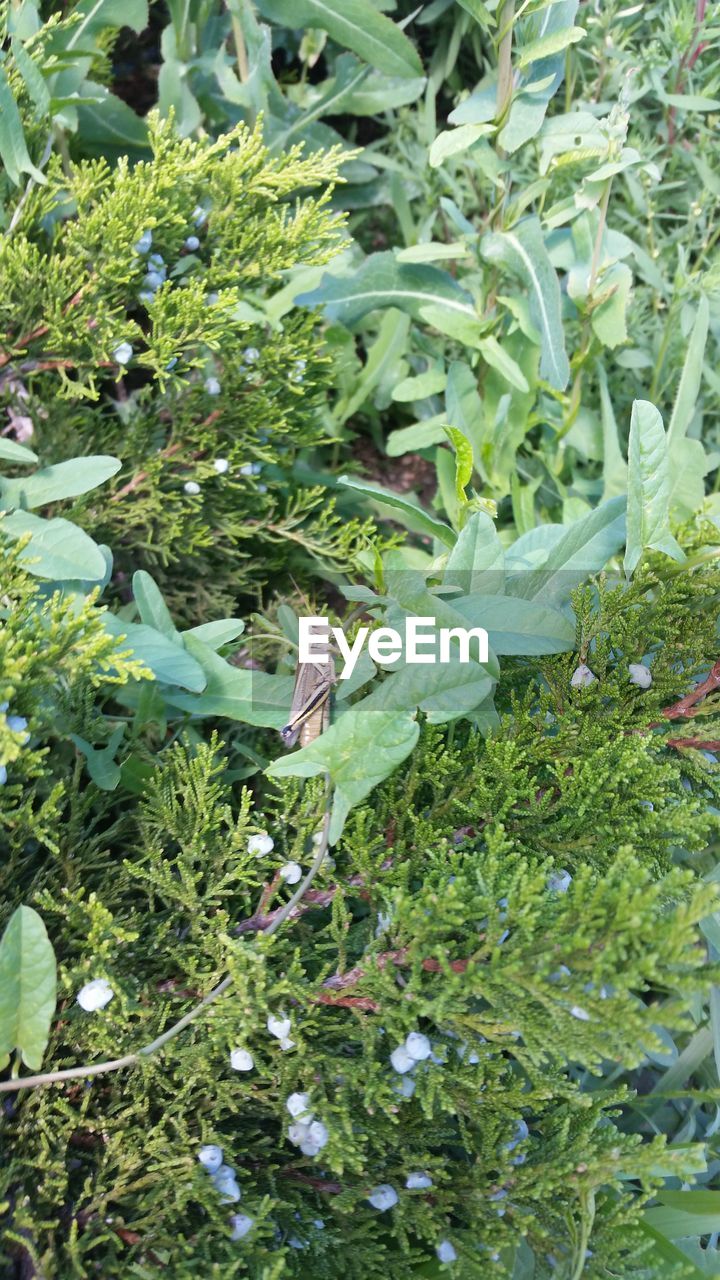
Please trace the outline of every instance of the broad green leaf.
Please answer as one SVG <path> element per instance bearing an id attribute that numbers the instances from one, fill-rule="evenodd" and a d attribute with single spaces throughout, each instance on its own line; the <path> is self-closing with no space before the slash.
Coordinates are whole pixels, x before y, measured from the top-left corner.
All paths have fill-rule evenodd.
<path id="1" fill-rule="evenodd" d="M 711 1234 L 720 1231 L 720 1191 L 689 1190 L 687 1191 L 662 1191 L 657 1194 L 662 1206 L 648 1209 L 644 1216 L 646 1222 L 671 1240 L 691 1236 Z"/>
<path id="2" fill-rule="evenodd" d="M 521 368 L 509 353 L 505 350 L 493 335 L 480 340 L 477 345 L 485 361 L 505 378 L 511 385 L 524 392 L 529 391 L 529 384 Z"/>
<path id="3" fill-rule="evenodd" d="M 394 387 L 392 393 L 392 400 L 399 402 L 411 402 L 424 399 L 443 391 L 447 380 L 445 371 L 441 368 L 432 368 L 420 374 L 405 378 Z"/>
<path id="4" fill-rule="evenodd" d="M 571 589 L 589 575 L 602 569 L 611 557 L 619 551 L 625 540 L 625 499 L 620 496 L 602 504 L 594 511 L 559 531 L 558 526 L 544 526 L 553 532 L 546 536 L 551 544 L 540 568 L 521 572 L 507 580 L 507 589 L 512 595 L 534 600 L 540 596 L 554 603 L 559 599 L 567 598 Z M 531 534 L 519 539 L 512 551 L 517 555 L 523 543 L 528 550 L 531 545 Z"/>
<path id="5" fill-rule="evenodd" d="M 0 437 L 0 459 L 6 460 L 18 465 L 29 465 L 38 461 L 37 455 L 29 449 L 9 439 Z"/>
<path id="6" fill-rule="evenodd" d="M 703 361 L 709 326 L 709 303 L 705 294 L 701 294 L 698 305 L 697 314 L 689 340 L 687 352 L 668 430 L 668 441 L 671 449 L 684 439 L 694 415 L 702 378 Z"/>
<path id="7" fill-rule="evenodd" d="M 41 917 L 29 906 L 20 906 L 12 914 L 0 942 L 0 1070 L 6 1066 L 12 1053 L 19 1049 L 23 1062 L 33 1071 L 39 1071 L 49 1037 L 51 1022 L 56 1006 L 56 964 L 54 952 Z"/>
<path id="8" fill-rule="evenodd" d="M 121 778 L 121 768 L 115 760 L 115 756 L 125 732 L 125 725 L 120 725 L 113 733 L 107 745 L 101 749 L 96 748 L 84 738 L 75 734 L 70 734 L 70 739 L 85 758 L 89 775 L 92 781 L 102 790 L 111 791 L 116 790 Z"/>
<path id="9" fill-rule="evenodd" d="M 327 318 L 351 326 L 372 310 L 394 307 L 418 318 L 421 307 L 433 306 L 477 323 L 477 313 L 470 295 L 457 284 L 451 275 L 431 265 L 399 262 L 391 251 L 369 256 L 355 274 L 342 276 L 324 275 L 319 287 L 296 298 L 297 304 L 311 307 L 322 306 Z"/>
<path id="10" fill-rule="evenodd" d="M 117 155 L 135 151 L 147 151 L 149 146 L 146 122 L 132 110 L 124 101 L 101 84 L 86 80 L 81 87 L 83 98 L 77 104 L 78 127 L 86 147 L 94 153 Z"/>
<path id="11" fill-rule="evenodd" d="M 521 45 L 518 50 L 517 66 L 522 70 L 531 64 L 564 51 L 570 45 L 576 43 L 586 35 L 583 28 L 575 26 L 570 26 L 536 40 L 529 44 Z"/>
<path id="12" fill-rule="evenodd" d="M 383 316 L 376 339 L 368 345 L 365 364 L 348 397 L 340 397 L 333 414 L 337 421 L 345 422 L 364 404 L 374 389 L 392 375 L 405 356 L 410 320 L 409 316 L 391 308 Z"/>
<path id="13" fill-rule="evenodd" d="M 41 119 L 49 113 L 50 94 L 46 82 L 37 64 L 25 49 L 21 39 L 13 37 L 11 44 L 14 59 L 30 96 L 36 108 L 36 118 Z"/>
<path id="14" fill-rule="evenodd" d="M 89 38 L 105 31 L 109 27 L 130 27 L 137 35 L 148 25 L 148 7 L 147 0 L 80 0 L 73 8 L 73 14 L 80 17 L 80 21 L 66 32 L 58 33 L 57 42 L 63 49 L 83 51 L 89 47 Z"/>
<path id="15" fill-rule="evenodd" d="M 415 78 L 422 75 L 422 66 L 415 47 L 401 29 L 366 0 L 260 0 L 258 7 L 263 16 L 274 22 L 295 30 L 299 28 L 319 28 L 326 31 L 334 41 L 355 53 L 366 62 L 386 75 L 404 78 Z"/>
<path id="16" fill-rule="evenodd" d="M 361 703 L 355 704 L 359 708 L 393 710 L 396 714 L 418 709 L 424 712 L 431 723 L 444 723 L 463 717 L 474 718 L 474 714 L 492 693 L 495 681 L 487 669 L 473 660 L 463 663 L 454 653 L 450 662 L 427 665 L 404 664 L 384 681 Z M 456 614 L 460 626 L 466 625 L 465 620 Z"/>
<path id="17" fill-rule="evenodd" d="M 133 595 L 137 604 L 142 622 L 176 643 L 182 644 L 168 608 L 160 590 L 151 575 L 143 570 L 139 570 L 133 575 L 132 584 Z"/>
<path id="18" fill-rule="evenodd" d="M 197 716 L 223 717 L 245 723 L 279 730 L 287 723 L 294 685 L 294 678 L 234 667 L 214 652 L 210 646 L 187 632 L 184 639 L 187 650 L 196 660 L 205 674 L 207 682 L 201 694 L 196 695 L 171 693 L 165 696 L 169 704 Z"/>
<path id="19" fill-rule="evenodd" d="M 443 441 L 445 437 L 445 427 L 447 423 L 447 418 L 445 414 L 438 414 L 430 418 L 419 421 L 406 428 L 401 428 L 391 432 L 388 436 L 386 442 L 386 452 L 389 457 L 397 457 L 409 452 L 428 448 Z"/>
<path id="20" fill-rule="evenodd" d="M 633 279 L 631 270 L 625 263 L 615 262 L 604 272 L 597 291 L 602 300 L 596 303 L 591 312 L 591 322 L 593 330 L 605 347 L 612 349 L 628 340 L 626 315 Z"/>
<path id="21" fill-rule="evenodd" d="M 46 181 L 45 176 L 32 162 L 27 147 L 20 114 L 4 69 L 0 65 L 0 156 L 9 180 L 16 186 L 20 184 L 20 175 L 24 173 L 30 175 L 36 183 L 44 185 Z"/>
<path id="22" fill-rule="evenodd" d="M 487 630 L 490 644 L 494 652 L 500 656 L 542 655 L 572 650 L 575 644 L 575 621 L 558 610 L 533 600 L 495 595 L 474 594 L 453 602 L 455 608 L 471 627 L 483 627 Z"/>
<path id="23" fill-rule="evenodd" d="M 224 618 L 196 626 L 182 633 L 184 637 L 191 636 L 212 648 L 216 650 L 230 643 L 241 635 L 245 629 L 245 624 L 243 620 L 232 618 Z"/>
<path id="24" fill-rule="evenodd" d="M 74 497 L 94 489 L 116 474 L 122 465 L 119 459 L 110 456 L 98 455 L 96 456 L 80 457 L 46 467 L 30 476 L 11 480 L 0 479 L 0 507 L 13 507 L 25 510 Z"/>
<path id="25" fill-rule="evenodd" d="M 481 123 L 477 124 L 464 124 L 452 129 L 441 132 L 434 140 L 429 151 L 429 163 L 432 168 L 438 168 L 444 161 L 453 156 L 471 149 L 478 140 L 494 132 L 496 126 L 491 123 Z"/>
<path id="26" fill-rule="evenodd" d="M 672 514 L 680 520 L 692 519 L 702 505 L 705 490 L 704 477 L 711 466 L 701 439 L 688 438 L 688 432 L 696 412 L 703 371 L 703 359 L 707 341 L 709 322 L 709 307 L 707 297 L 701 294 L 696 318 L 692 329 L 668 432 L 670 459 L 670 507 Z"/>
<path id="27" fill-rule="evenodd" d="M 150 670 L 158 681 L 195 692 L 200 692 L 205 688 L 207 681 L 206 675 L 200 663 L 183 647 L 148 625 L 127 622 L 108 612 L 103 615 L 104 625 L 109 634 L 117 638 L 124 637 L 120 648 L 131 650 Z"/>
<path id="28" fill-rule="evenodd" d="M 455 546 L 456 535 L 445 523 L 437 519 L 404 497 L 371 484 L 348 476 L 341 476 L 338 480 L 339 485 L 359 493 L 372 500 L 401 511 L 405 515 L 410 527 L 439 540 L 449 547 Z"/>
<path id="29" fill-rule="evenodd" d="M 668 443 L 660 413 L 650 402 L 635 400 L 632 409 L 628 453 L 627 543 L 624 561 L 625 572 L 632 573 L 645 550 L 651 548 L 661 551 L 677 560 L 685 559 L 683 553 L 670 531 L 669 520 L 670 477 Z"/>
<path id="30" fill-rule="evenodd" d="M 481 253 L 489 261 L 498 266 L 503 266 L 514 275 L 518 276 L 529 289 L 530 317 L 541 336 L 541 374 L 557 389 L 564 390 L 569 380 L 570 370 L 565 348 L 561 314 L 560 287 L 545 246 L 539 219 L 534 216 L 521 221 L 512 231 L 487 233 L 481 241 Z"/>
<path id="31" fill-rule="evenodd" d="M 598 364 L 598 372 L 603 440 L 603 501 L 627 492 L 627 466 L 620 447 L 617 425 L 608 388 L 606 371 L 603 365 Z"/>
<path id="32" fill-rule="evenodd" d="M 92 583 L 103 582 L 106 572 L 106 560 L 101 550 L 91 538 L 75 525 L 61 518 L 44 519 L 28 512 L 17 511 L 0 517 L 0 531 L 16 540 L 30 533 L 31 540 L 21 553 L 20 559 L 27 571 L 36 577 L 57 581 L 80 579 Z"/>
<path id="33" fill-rule="evenodd" d="M 480 593 L 502 595 L 504 588 L 504 553 L 493 519 L 483 511 L 473 513 L 460 533 L 455 546 L 449 553 L 443 578 L 443 586 L 457 586 L 464 596 L 473 595 Z"/>
<path id="34" fill-rule="evenodd" d="M 340 836 L 350 809 L 359 803 L 408 756 L 416 744 L 419 734 L 419 726 L 410 712 L 366 708 L 365 700 L 353 706 L 321 736 L 309 745 L 274 761 L 266 771 L 270 777 L 311 776 L 328 771 L 334 787 L 333 806 L 330 828 L 330 844 L 336 843 Z"/>

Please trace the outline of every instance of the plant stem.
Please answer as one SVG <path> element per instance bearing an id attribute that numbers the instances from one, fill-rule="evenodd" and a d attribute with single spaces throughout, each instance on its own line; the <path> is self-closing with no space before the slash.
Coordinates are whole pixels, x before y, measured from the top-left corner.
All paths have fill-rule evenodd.
<path id="1" fill-rule="evenodd" d="M 498 22 L 498 28 L 500 35 L 500 42 L 498 48 L 498 75 L 496 105 L 496 121 L 499 125 L 504 119 L 509 109 L 512 97 L 513 78 L 512 67 L 512 38 L 515 9 L 515 0 L 505 0 L 501 10 Z"/>
<path id="2" fill-rule="evenodd" d="M 0 1092 L 11 1092 L 74 1079 L 86 1078 L 138 1065 L 142 1059 L 150 1057 L 194 1021 L 232 985 L 233 977 L 228 974 L 192 1009 L 166 1031 L 149 1043 L 136 1051 L 120 1058 L 82 1067 L 44 1073 L 0 1082 Z M 264 932 L 264 937 L 272 937 L 286 921 L 317 875 L 327 854 L 331 813 L 331 788 L 329 775 L 326 775 L 325 809 L 320 841 L 317 853 L 310 869 L 296 891 Z"/>
<path id="3" fill-rule="evenodd" d="M 230 13 L 232 29 L 239 74 L 242 84 L 247 83 L 250 77 L 250 71 L 246 45 L 239 19 L 234 11 L 231 8 Z"/>

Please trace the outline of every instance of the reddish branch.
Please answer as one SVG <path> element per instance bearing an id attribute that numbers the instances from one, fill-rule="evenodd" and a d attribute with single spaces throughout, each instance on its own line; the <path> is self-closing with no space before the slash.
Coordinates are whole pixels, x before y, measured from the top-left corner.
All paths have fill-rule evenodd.
<path id="1" fill-rule="evenodd" d="M 696 0 L 695 17 L 695 24 L 691 38 L 680 63 L 674 89 L 675 94 L 681 94 L 684 90 L 687 73 L 691 71 L 699 58 L 707 46 L 707 42 L 702 42 L 698 39 L 706 14 L 707 0 Z M 676 116 L 677 108 L 673 104 L 670 108 L 668 115 L 668 142 L 671 146 L 675 142 L 676 134 Z"/>
<path id="2" fill-rule="evenodd" d="M 688 717 L 698 714 L 700 708 L 696 705 L 709 694 L 720 688 L 720 660 L 714 664 L 706 679 L 699 684 L 689 693 L 673 705 L 663 710 L 662 714 L 668 719 L 674 719 L 682 717 Z"/>
<path id="3" fill-rule="evenodd" d="M 366 882 L 364 877 L 358 874 L 351 877 L 346 881 L 344 886 L 334 883 L 323 889 L 309 889 L 287 919 L 296 919 L 308 910 L 327 907 L 332 901 L 341 887 L 360 889 L 359 897 L 367 897 Z M 269 928 L 278 915 L 283 909 L 282 905 L 271 911 L 267 911 L 267 906 L 277 886 L 278 875 L 263 890 L 257 910 L 249 917 L 239 923 L 234 930 L 235 935 L 241 935 L 250 932 L 262 932 Z M 389 857 L 381 865 L 380 870 L 385 871 L 391 868 L 394 862 Z"/>

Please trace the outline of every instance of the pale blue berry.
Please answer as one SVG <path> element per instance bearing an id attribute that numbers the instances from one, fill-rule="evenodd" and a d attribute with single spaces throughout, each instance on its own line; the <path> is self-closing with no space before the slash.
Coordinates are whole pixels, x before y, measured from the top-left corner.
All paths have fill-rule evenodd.
<path id="1" fill-rule="evenodd" d="M 648 689 L 652 684 L 652 675 L 650 670 L 644 663 L 631 663 L 628 667 L 630 682 L 642 689 Z"/>
<path id="2" fill-rule="evenodd" d="M 384 1212 L 395 1206 L 398 1201 L 398 1195 L 394 1188 L 388 1184 L 381 1184 L 375 1187 L 367 1198 L 370 1204 L 379 1211 Z"/>
<path id="3" fill-rule="evenodd" d="M 571 1015 L 578 1020 L 587 1021 L 591 1020 L 588 1012 L 578 1005 L 573 1005 L 570 1010 Z"/>
<path id="4" fill-rule="evenodd" d="M 560 871 L 551 873 L 548 877 L 547 882 L 548 890 L 552 893 L 563 894 L 567 892 L 572 881 L 572 876 L 567 870 L 561 869 Z"/>
<path id="5" fill-rule="evenodd" d="M 151 271 L 146 274 L 143 282 L 147 287 L 148 290 L 153 292 L 159 289 L 164 282 L 164 277 L 159 271 Z"/>
<path id="6" fill-rule="evenodd" d="M 251 1053 L 247 1050 L 243 1048 L 237 1048 L 231 1051 L 230 1060 L 232 1069 L 237 1071 L 244 1072 L 251 1071 L 254 1067 L 254 1061 Z"/>
<path id="7" fill-rule="evenodd" d="M 408 1055 L 415 1061 L 422 1061 L 431 1056 L 432 1048 L 429 1038 L 421 1032 L 411 1032 L 407 1037 L 405 1043 L 405 1048 Z"/>
<path id="8" fill-rule="evenodd" d="M 0 786 L 4 785 L 7 781 L 7 769 L 5 765 L 0 765 Z"/>
<path id="9" fill-rule="evenodd" d="M 229 461 L 225 458 L 216 458 L 213 463 L 215 471 L 219 474 L 225 474 L 229 469 Z"/>
<path id="10" fill-rule="evenodd" d="M 424 1189 L 432 1187 L 433 1183 L 432 1179 L 425 1172 L 411 1172 L 406 1179 L 406 1188 L 411 1190 L 418 1189 Z"/>
<path id="11" fill-rule="evenodd" d="M 580 664 L 573 673 L 570 682 L 572 688 L 578 688 L 587 687 L 595 681 L 596 677 L 586 664 Z"/>
<path id="12" fill-rule="evenodd" d="M 416 1082 L 410 1075 L 404 1075 L 393 1082 L 392 1087 L 394 1092 L 404 1098 L 409 1099 L 413 1096 L 416 1088 Z"/>
<path id="13" fill-rule="evenodd" d="M 139 293 L 138 298 L 141 303 L 146 306 L 154 301 L 155 295 L 151 290 L 144 290 Z"/>
<path id="14" fill-rule="evenodd" d="M 286 1110 L 295 1118 L 302 1116 L 306 1117 L 304 1122 L 309 1123 L 313 1118 L 310 1109 L 310 1094 L 302 1092 L 294 1092 L 286 1099 Z"/>
<path id="15" fill-rule="evenodd" d="M 207 219 L 207 211 L 202 206 L 198 205 L 193 209 L 191 216 L 195 226 L 199 227 L 203 225 Z"/>
<path id="16" fill-rule="evenodd" d="M 200 242 L 197 236 L 191 235 L 186 239 L 184 248 L 192 252 L 196 251 L 199 247 Z"/>
<path id="17" fill-rule="evenodd" d="M 510 1151 L 514 1149 L 521 1142 L 526 1140 L 529 1136 L 529 1130 L 527 1124 L 524 1119 L 520 1119 L 517 1123 L 514 1136 L 512 1140 L 506 1144 L 506 1149 Z"/>
<path id="18" fill-rule="evenodd" d="M 249 364 L 256 363 L 260 357 L 260 351 L 256 348 L 251 346 L 246 348 L 243 352 L 243 359 Z"/>
<path id="19" fill-rule="evenodd" d="M 237 1241 L 245 1237 L 250 1231 L 254 1224 L 254 1219 L 246 1214 L 239 1213 L 230 1216 L 230 1223 L 232 1230 L 231 1240 Z"/>
<path id="20" fill-rule="evenodd" d="M 204 384 L 207 395 L 215 396 L 219 395 L 221 390 L 221 385 L 219 381 L 216 377 L 212 376 L 206 379 Z"/>
<path id="21" fill-rule="evenodd" d="M 457 1254 L 455 1249 L 449 1240 L 445 1239 L 438 1243 L 436 1247 L 436 1254 L 441 1263 L 453 1263 L 457 1258 Z"/>
<path id="22" fill-rule="evenodd" d="M 15 733 L 23 733 L 23 743 L 27 742 L 30 735 L 26 732 L 27 728 L 27 721 L 24 717 L 18 716 L 7 716 L 6 721 L 8 729 Z"/>
<path id="23" fill-rule="evenodd" d="M 215 1144 L 208 1144 L 201 1147 L 198 1153 L 198 1160 L 209 1173 L 214 1173 L 220 1169 L 223 1161 L 223 1151 L 221 1147 Z"/>
<path id="24" fill-rule="evenodd" d="M 148 252 L 152 244 L 152 230 L 146 229 L 142 234 L 134 246 L 135 253 L 144 254 Z"/>
<path id="25" fill-rule="evenodd" d="M 133 354 L 133 348 L 131 344 L 127 342 L 122 342 L 113 352 L 113 357 L 116 362 L 121 365 L 128 364 Z"/>
<path id="26" fill-rule="evenodd" d="M 184 490 L 188 495 L 195 496 L 200 495 L 200 485 L 194 481 L 187 481 L 184 486 Z"/>
<path id="27" fill-rule="evenodd" d="M 405 1045 L 400 1045 L 390 1054 L 390 1061 L 393 1068 L 398 1074 L 403 1074 L 413 1069 L 416 1064 L 416 1060 L 408 1051 Z"/>

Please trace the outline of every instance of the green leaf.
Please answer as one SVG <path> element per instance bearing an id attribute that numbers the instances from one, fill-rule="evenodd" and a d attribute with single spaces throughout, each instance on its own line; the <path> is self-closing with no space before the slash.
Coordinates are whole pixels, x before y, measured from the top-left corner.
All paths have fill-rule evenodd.
<path id="1" fill-rule="evenodd" d="M 192 696 L 188 694 L 166 694 L 166 701 L 172 706 L 198 716 L 218 716 L 245 723 L 280 730 L 287 722 L 293 692 L 294 678 L 234 667 L 214 652 L 210 646 L 189 633 L 185 633 L 185 644 L 204 672 L 207 682 L 201 694 Z"/>
<path id="2" fill-rule="evenodd" d="M 455 496 L 460 507 L 464 506 L 468 501 L 465 490 L 471 479 L 473 468 L 473 457 L 471 444 L 460 429 L 453 427 L 445 427 L 446 434 L 453 446 L 455 457 Z"/>
<path id="3" fill-rule="evenodd" d="M 468 123 L 440 133 L 434 140 L 429 151 L 429 163 L 432 168 L 438 168 L 446 159 L 471 149 L 478 140 L 494 132 L 496 126 L 491 123 Z"/>
<path id="4" fill-rule="evenodd" d="M 16 511 L 11 514 L 0 517 L 0 530 L 15 540 L 29 533 L 32 538 L 21 554 L 20 559 L 27 571 L 34 576 L 55 581 L 78 579 L 92 583 L 104 581 L 106 571 L 106 560 L 101 550 L 93 540 L 74 524 L 61 518 L 44 519 L 27 512 Z"/>
<path id="5" fill-rule="evenodd" d="M 41 171 L 32 163 L 27 148 L 21 118 L 4 69 L 0 65 L 0 157 L 8 177 L 15 186 L 19 185 L 21 173 L 29 174 L 36 183 L 43 185 L 47 182 Z"/>
<path id="6" fill-rule="evenodd" d="M 117 638 L 123 637 L 122 649 L 131 649 L 136 657 L 148 667 L 158 681 L 196 692 L 202 691 L 206 686 L 207 678 L 201 665 L 185 648 L 169 639 L 151 626 L 127 622 L 108 612 L 103 615 L 104 625 L 109 634 Z"/>
<path id="7" fill-rule="evenodd" d="M 700 391 L 703 369 L 703 359 L 707 341 L 709 324 L 709 307 L 707 297 L 701 294 L 695 321 L 692 329 L 668 432 L 670 459 L 670 508 L 673 515 L 681 521 L 693 518 L 702 505 L 705 494 L 704 476 L 711 466 L 703 444 L 699 439 L 689 438 L 687 434 L 697 410 L 697 402 Z"/>
<path id="8" fill-rule="evenodd" d="M 111 92 L 103 85 L 87 80 L 80 86 L 85 100 L 77 102 L 78 127 L 83 139 L 83 145 L 94 153 L 101 152 L 116 155 L 132 151 L 147 151 L 149 147 L 147 125 L 121 98 Z"/>
<path id="9" fill-rule="evenodd" d="M 364 700 L 353 706 L 319 738 L 302 749 L 275 760 L 266 771 L 270 777 L 311 776 L 328 771 L 334 787 L 333 806 L 330 828 L 330 844 L 336 843 L 340 836 L 350 809 L 359 803 L 408 756 L 416 744 L 419 734 L 419 725 L 410 713 L 395 710 L 367 709 Z"/>
<path id="10" fill-rule="evenodd" d="M 720 1230 L 720 1191 L 690 1190 L 688 1191 L 662 1191 L 657 1194 L 662 1207 L 654 1207 L 646 1211 L 644 1220 L 670 1240 L 691 1236 L 711 1234 Z"/>
<path id="11" fill-rule="evenodd" d="M 441 442 L 445 439 L 445 427 L 448 419 L 445 414 L 438 414 L 430 418 L 415 422 L 411 426 L 391 431 L 386 440 L 386 452 L 389 457 L 397 457 L 411 451 L 418 451 L 432 446 Z"/>
<path id="12" fill-rule="evenodd" d="M 79 21 L 66 32 L 60 33 L 59 44 L 66 50 L 84 50 L 88 48 L 88 38 L 101 33 L 112 27 L 130 27 L 137 35 L 148 25 L 148 7 L 147 0 L 80 0 L 73 8 L 73 15 L 79 17 Z"/>
<path id="13" fill-rule="evenodd" d="M 86 457 L 80 457 L 46 467 L 30 476 L 11 480 L 0 479 L 0 506 L 17 508 L 25 510 L 74 497 L 94 489 L 116 474 L 122 465 L 119 459 L 110 456 L 98 455 Z"/>
<path id="14" fill-rule="evenodd" d="M 518 540 L 512 550 L 515 557 L 527 554 L 539 541 L 532 535 L 542 535 L 539 545 L 548 548 L 539 568 L 523 569 L 507 581 L 507 589 L 511 594 L 533 600 L 539 596 L 552 601 L 568 597 L 571 589 L 589 575 L 603 568 L 611 557 L 619 551 L 625 540 L 625 498 L 620 496 L 600 505 L 596 510 L 567 526 L 543 526 Z"/>
<path id="15" fill-rule="evenodd" d="M 70 739 L 85 758 L 90 778 L 101 790 L 112 791 L 116 789 L 121 779 L 121 768 L 115 760 L 115 755 L 125 733 L 125 725 L 120 725 L 113 733 L 106 747 L 97 749 L 85 739 L 75 734 L 70 734 Z"/>
<path id="16" fill-rule="evenodd" d="M 432 368 L 418 375 L 405 378 L 394 387 L 392 393 L 392 400 L 399 402 L 410 402 L 425 399 L 444 390 L 446 383 L 446 375 L 443 368 Z"/>
<path id="17" fill-rule="evenodd" d="M 569 380 L 570 370 L 565 348 L 561 312 L 560 287 L 545 246 L 539 219 L 534 216 L 521 221 L 512 232 L 490 232 L 483 237 L 480 247 L 482 255 L 489 261 L 499 266 L 504 266 L 526 284 L 529 290 L 530 316 L 541 337 L 541 373 L 555 389 L 564 390 Z"/>
<path id="18" fill-rule="evenodd" d="M 570 26 L 534 41 L 529 44 L 521 45 L 518 50 L 517 65 L 519 69 L 524 69 L 532 63 L 564 51 L 569 46 L 581 40 L 585 35 L 584 29 L 577 26 Z"/>
<path id="19" fill-rule="evenodd" d="M 132 585 L 133 594 L 139 610 L 142 622 L 176 643 L 183 644 L 175 627 L 169 610 L 166 605 L 161 592 L 151 575 L 141 569 L 133 574 Z"/>
<path id="20" fill-rule="evenodd" d="M 37 455 L 29 449 L 11 440 L 0 437 L 0 459 L 7 460 L 19 465 L 29 465 L 38 461 Z"/>
<path id="21" fill-rule="evenodd" d="M 12 53 L 18 69 L 24 81 L 30 97 L 36 108 L 36 118 L 41 119 L 49 113 L 50 96 L 48 88 L 39 68 L 31 56 L 27 53 L 21 40 L 14 36 L 11 42 Z"/>
<path id="22" fill-rule="evenodd" d="M 513 386 L 523 392 L 529 392 L 529 384 L 522 370 L 518 364 L 500 344 L 494 336 L 481 339 L 478 343 L 479 350 L 486 362 L 498 372 Z"/>
<path id="23" fill-rule="evenodd" d="M 265 18 L 294 30 L 302 27 L 323 29 L 339 44 L 355 53 L 373 67 L 389 76 L 412 78 L 422 75 L 422 65 L 414 45 L 396 24 L 382 14 L 367 0 L 260 0 L 258 7 Z"/>
<path id="24" fill-rule="evenodd" d="M 196 626 L 182 633 L 183 637 L 192 636 L 214 650 L 225 646 L 240 636 L 245 631 L 245 624 L 243 620 L 232 618 L 224 618 Z"/>
<path id="25" fill-rule="evenodd" d="M 311 307 L 322 306 L 328 319 L 351 327 L 367 313 L 393 306 L 419 319 L 421 308 L 431 306 L 477 324 L 477 313 L 470 295 L 455 282 L 452 276 L 438 268 L 425 264 L 401 263 L 391 251 L 369 256 L 355 274 L 343 276 L 324 275 L 318 288 L 297 297 L 297 304 Z"/>
<path id="26" fill-rule="evenodd" d="M 353 477 L 341 476 L 338 480 L 338 484 L 386 506 L 392 507 L 403 512 L 407 519 L 410 527 L 437 539 L 447 546 L 455 546 L 456 536 L 448 526 L 402 496 L 366 482 L 357 480 Z"/>
<path id="27" fill-rule="evenodd" d="M 670 477 L 668 444 L 661 415 L 655 406 L 647 401 L 633 401 L 628 451 L 627 544 L 624 560 L 625 572 L 632 573 L 645 549 L 652 548 L 663 552 L 678 560 L 684 559 L 684 555 L 670 531 L 669 516 Z"/>
<path id="28" fill-rule="evenodd" d="M 453 606 L 471 627 L 484 627 L 488 633 L 489 643 L 495 653 L 501 656 L 525 656 L 557 653 L 573 649 L 576 640 L 574 619 L 557 610 L 533 600 L 495 595 L 476 594 L 453 601 Z"/>
<path id="29" fill-rule="evenodd" d="M 606 348 L 613 349 L 628 340 L 626 316 L 633 280 L 631 269 L 624 263 L 616 261 L 603 274 L 597 291 L 603 299 L 591 309 L 591 322 L 593 331 Z"/>
<path id="30" fill-rule="evenodd" d="M 39 1071 L 49 1037 L 51 1022 L 56 1006 L 56 964 L 54 952 L 41 917 L 29 906 L 19 906 L 11 916 L 0 943 L 0 1068 L 6 1066 L 12 1053 L 19 1049 L 23 1062 L 33 1071 Z"/>
<path id="31" fill-rule="evenodd" d="M 615 417 L 608 389 L 607 376 L 604 365 L 598 364 L 598 380 L 600 393 L 601 417 L 603 440 L 603 501 L 627 492 L 627 465 L 620 448 L 617 423 Z"/>
<path id="32" fill-rule="evenodd" d="M 473 513 L 460 533 L 455 546 L 449 553 L 443 579 L 443 586 L 457 586 L 463 594 L 468 596 L 480 593 L 502 595 L 504 588 L 504 553 L 493 519 L 483 511 Z"/>

